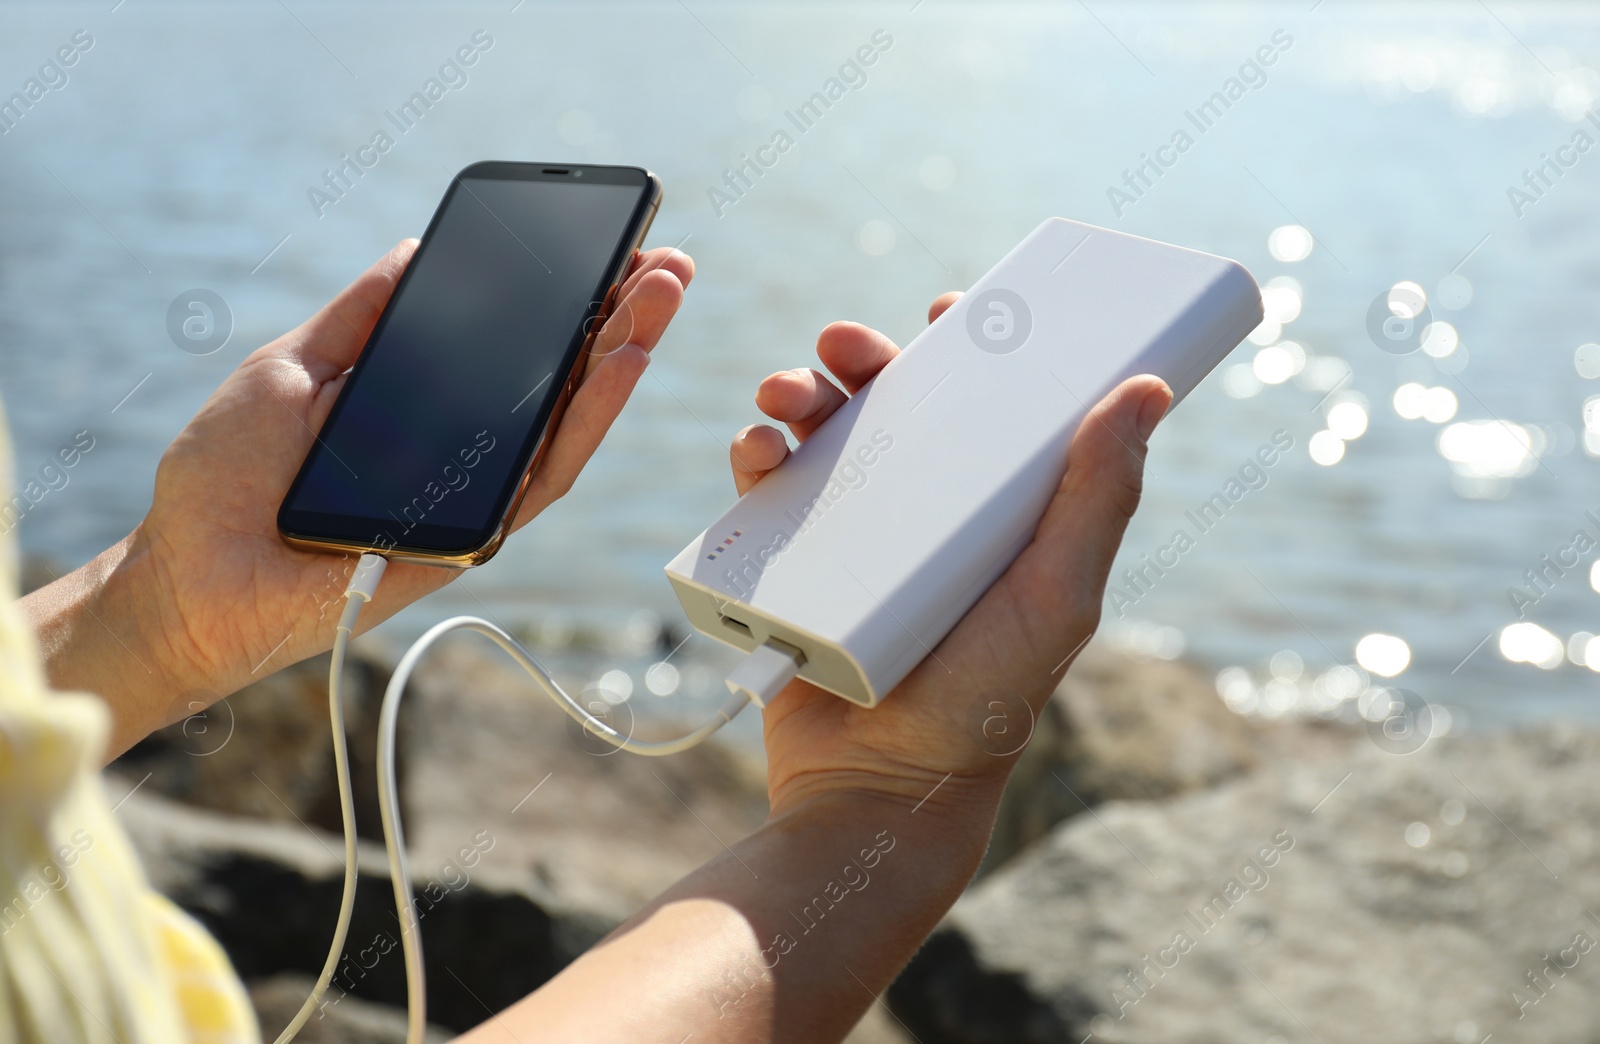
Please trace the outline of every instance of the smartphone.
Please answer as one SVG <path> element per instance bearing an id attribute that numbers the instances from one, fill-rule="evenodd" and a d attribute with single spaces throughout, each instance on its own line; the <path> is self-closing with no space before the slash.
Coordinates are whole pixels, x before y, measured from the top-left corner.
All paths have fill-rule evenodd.
<path id="1" fill-rule="evenodd" d="M 497 551 L 555 432 L 631 259 L 635 256 L 663 197 L 660 179 L 642 168 L 482 161 L 455 175 L 280 507 L 277 526 L 285 542 L 302 549 L 380 553 L 389 558 L 463 568 L 483 563 Z"/>

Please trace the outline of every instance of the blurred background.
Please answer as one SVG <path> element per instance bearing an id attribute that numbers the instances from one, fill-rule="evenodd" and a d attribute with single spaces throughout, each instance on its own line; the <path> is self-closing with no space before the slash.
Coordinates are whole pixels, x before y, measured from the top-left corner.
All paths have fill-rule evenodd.
<path id="1" fill-rule="evenodd" d="M 1401 810 L 1373 859 L 1374 933 L 1416 913 L 1394 889 L 1466 886 L 1481 864 L 1464 839 L 1445 852 L 1442 832 L 1481 822 L 1507 888 L 1582 868 L 1587 840 L 1539 842 L 1496 795 L 1556 830 L 1549 780 L 1532 793 L 1514 755 L 1490 793 L 1464 774 L 1504 735 L 1529 765 L 1555 764 L 1599 722 L 1600 353 L 1594 249 L 1600 162 L 1600 13 L 1584 4 L 1442 3 L 710 3 L 101 2 L 0 8 L 0 96 L 18 89 L 61 45 L 89 38 L 67 76 L 0 134 L 0 382 L 21 481 L 86 429 L 95 447 L 20 523 L 22 552 L 56 573 L 80 565 L 140 520 L 161 450 L 245 354 L 299 323 L 400 238 L 420 233 L 454 170 L 483 158 L 625 163 L 654 169 L 667 190 L 648 245 L 679 245 L 697 260 L 696 282 L 627 410 L 573 491 L 485 566 L 400 615 L 365 641 L 375 669 L 438 618 L 487 609 L 629 714 L 694 717 L 719 685 L 723 654 L 684 624 L 660 567 L 734 499 L 726 452 L 765 373 L 813 362 L 813 338 L 829 320 L 852 318 L 909 341 L 937 293 L 966 287 L 1047 215 L 1060 215 L 1240 259 L 1262 283 L 1268 318 L 1155 435 L 1144 503 L 1128 534 L 1105 607 L 1101 693 L 1137 676 L 1210 702 L 1183 715 L 1140 703 L 1175 745 L 1225 733 L 1239 763 L 1118 790 L 1118 766 L 1151 755 L 1135 734 L 1098 751 L 1113 782 L 1075 789 L 1060 813 L 1018 818 L 1015 835 L 1081 861 L 1107 827 L 1071 814 L 1098 800 L 1129 799 L 1129 817 L 1168 815 L 1155 799 L 1235 777 L 1287 802 L 1300 791 L 1267 775 L 1352 757 L 1372 771 L 1324 769 L 1301 815 L 1336 781 L 1379 802 L 1425 791 L 1424 812 Z M 1251 987 L 1234 963 L 1196 969 L 1192 998 L 1161 979 L 1119 1014 L 1116 977 L 1173 934 L 1166 921 L 1083 964 L 1038 971 L 1077 943 L 1032 955 L 985 951 L 980 924 L 1004 921 L 988 906 L 945 934 L 925 993 L 910 980 L 880 1030 L 932 1039 L 1309 1039 L 1471 1040 L 1542 1013 L 1544 1028 L 1522 1039 L 1595 1039 L 1556 1027 L 1563 996 L 1549 971 L 1534 994 L 1522 966 L 1587 930 L 1579 889 L 1521 949 L 1483 933 L 1482 1012 L 1409 990 L 1371 1027 L 1315 1023 L 1317 953 L 1289 947 L 1252 973 L 1263 988 L 1230 1005 L 1203 991 Z M 494 41 L 468 74 L 335 203 L 319 207 L 308 194 L 479 30 Z M 227 343 L 204 355 L 168 336 L 167 306 L 192 287 L 220 294 L 232 315 Z M 971 1007 L 1034 1012 L 1031 1032 L 937 1008 L 954 968 L 974 982 L 1023 973 L 1024 994 Z M 890 40 L 865 76 L 803 134 L 786 118 L 867 42 Z M 1213 871 L 1177 861 L 1168 882 L 1198 904 L 1254 849 L 1250 831 Z M 1078 782 L 1101 717 L 1064 699 L 1058 747 Z M 416 815 L 453 786 L 433 734 L 415 742 Z M 732 203 L 724 174 L 785 129 L 798 140 Z M 1264 939 L 1311 901 L 1265 890 Z M 1488 889 L 1468 896 L 1504 932 L 1532 930 Z M 1374 985 L 1430 962 L 1398 949 L 1368 970 Z M 1133 907 L 1145 872 L 1128 863 L 1102 884 Z M 725 755 L 760 767 L 751 713 Z M 1220 492 L 1232 506 L 1208 529 L 1188 515 Z M 181 763 L 158 776 L 180 798 L 199 770 Z M 1205 1021 L 1222 1009 L 1255 1013 L 1232 1030 Z M 528 835 L 526 861 L 548 860 L 552 839 Z M 1437 856 L 1432 885 L 1400 867 Z M 1290 448 L 1266 469 L 1249 462 L 1273 443 Z M 1125 863 L 1136 822 L 1104 856 Z M 439 694 L 441 724 L 468 713 Z M 1425 952 L 1464 945 L 1446 931 Z M 1086 931 L 1082 909 L 1057 930 Z M 262 975 L 294 962 L 262 958 Z"/>

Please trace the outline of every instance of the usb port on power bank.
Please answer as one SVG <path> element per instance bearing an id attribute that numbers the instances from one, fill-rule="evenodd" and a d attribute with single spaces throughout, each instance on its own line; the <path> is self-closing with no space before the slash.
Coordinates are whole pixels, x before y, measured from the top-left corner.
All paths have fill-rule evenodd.
<path id="1" fill-rule="evenodd" d="M 726 628 L 746 638 L 754 639 L 752 629 L 746 624 L 740 621 L 727 616 L 719 614 L 721 622 Z"/>

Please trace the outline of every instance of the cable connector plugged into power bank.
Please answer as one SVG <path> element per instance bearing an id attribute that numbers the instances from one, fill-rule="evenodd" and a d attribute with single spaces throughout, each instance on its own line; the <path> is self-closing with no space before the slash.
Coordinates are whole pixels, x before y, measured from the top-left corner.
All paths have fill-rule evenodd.
<path id="1" fill-rule="evenodd" d="M 754 706 L 764 709 L 769 701 L 797 676 L 806 659 L 800 650 L 777 639 L 769 639 L 745 657 L 726 678 L 726 685 L 732 694 L 745 694 Z"/>

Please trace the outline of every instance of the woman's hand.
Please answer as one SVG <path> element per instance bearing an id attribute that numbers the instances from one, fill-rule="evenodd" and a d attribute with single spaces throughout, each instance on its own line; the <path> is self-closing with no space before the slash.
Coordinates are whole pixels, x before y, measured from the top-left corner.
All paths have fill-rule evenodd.
<path id="1" fill-rule="evenodd" d="M 277 536 L 276 511 L 417 244 L 405 240 L 303 325 L 251 354 L 221 385 L 164 454 L 157 472 L 152 507 L 132 534 L 83 568 L 23 601 L 40 637 L 52 685 L 98 692 L 110 702 L 115 713 L 111 757 L 153 729 L 188 716 L 253 680 L 329 648 L 355 557 L 294 551 Z M 677 250 L 659 249 L 637 256 L 585 367 L 585 374 L 514 522 L 523 525 L 568 490 L 626 401 L 693 276 L 693 261 Z M 389 567 L 377 598 L 361 617 L 364 630 L 453 579 L 451 570 L 399 563 Z"/>
<path id="2" fill-rule="evenodd" d="M 764 711 L 770 794 L 775 816 L 812 798 L 838 791 L 857 791 L 915 806 L 920 801 L 969 810 L 985 821 L 1041 707 L 1097 626 L 1108 573 L 1125 528 L 1139 501 L 1146 441 L 1172 400 L 1170 390 L 1156 377 L 1131 377 L 1091 411 L 1071 444 L 1068 469 L 1029 546 L 938 647 L 877 708 L 865 709 L 799 679 L 789 685 Z M 835 323 L 822 331 L 817 354 L 839 384 L 813 369 L 782 372 L 768 377 L 758 389 L 757 406 L 802 441 L 900 351 L 887 337 L 857 323 Z M 789 453 L 783 433 L 765 425 L 744 429 L 730 447 L 734 476 L 741 495 Z M 959 297 L 948 293 L 930 307 L 930 323 Z"/>

